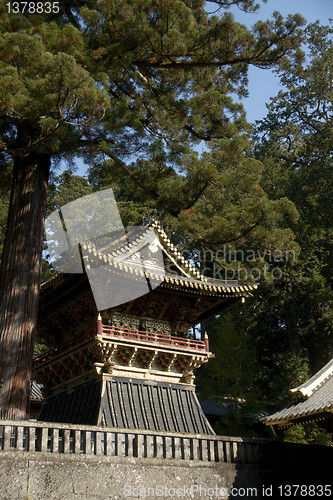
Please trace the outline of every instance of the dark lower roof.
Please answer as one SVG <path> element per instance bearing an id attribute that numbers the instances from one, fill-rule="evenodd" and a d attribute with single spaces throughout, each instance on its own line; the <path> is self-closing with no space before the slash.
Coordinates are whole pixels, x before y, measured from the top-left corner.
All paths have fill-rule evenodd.
<path id="1" fill-rule="evenodd" d="M 96 425 L 98 422 L 98 418 L 102 383 L 93 381 L 89 383 L 77 386 L 73 391 L 69 391 L 47 399 L 41 410 L 38 420 L 42 421 L 51 422 L 79 424 L 90 425 Z"/>
<path id="2" fill-rule="evenodd" d="M 268 425 L 282 425 L 295 420 L 314 415 L 329 412 L 333 413 L 333 374 L 305 400 L 297 403 L 294 403 L 287 407 L 269 416 L 262 419 L 262 422 Z"/>
<path id="3" fill-rule="evenodd" d="M 210 416 L 219 417 L 225 416 L 228 412 L 228 406 L 224 401 L 212 398 L 210 399 L 204 400 L 200 400 L 200 404 L 205 414 L 206 415 Z"/>
<path id="4" fill-rule="evenodd" d="M 173 384 L 135 379 L 129 380 L 125 378 L 113 377 L 103 381 L 94 381 L 78 386 L 69 393 L 62 393 L 48 399 L 41 412 L 39 419 L 44 421 L 91 425 L 102 425 L 110 427 L 204 434 L 215 434 L 203 413 L 193 388 L 178 384 Z"/>

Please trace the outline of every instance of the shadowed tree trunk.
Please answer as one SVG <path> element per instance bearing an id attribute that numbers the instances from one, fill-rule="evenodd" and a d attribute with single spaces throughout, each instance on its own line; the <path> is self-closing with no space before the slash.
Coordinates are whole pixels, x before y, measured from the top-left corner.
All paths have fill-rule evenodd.
<path id="1" fill-rule="evenodd" d="M 1 383 L 0 400 L 0 413 L 2 418 L 27 419 L 28 400 L 31 374 L 40 281 L 41 257 L 46 209 L 47 188 L 50 165 L 50 155 L 33 153 L 14 158 L 13 183 L 10 204 L 7 229 L 2 259 L 0 289 L 0 379 Z"/>
<path id="2" fill-rule="evenodd" d="M 290 351 L 294 353 L 299 354 L 301 350 L 301 347 L 299 335 L 299 330 L 297 324 L 296 316 L 294 307 L 295 307 L 291 300 L 287 298 L 285 306 L 285 316 L 286 332 Z M 292 283 L 288 282 L 287 285 L 287 290 L 290 298 L 293 292 L 293 288 Z"/>

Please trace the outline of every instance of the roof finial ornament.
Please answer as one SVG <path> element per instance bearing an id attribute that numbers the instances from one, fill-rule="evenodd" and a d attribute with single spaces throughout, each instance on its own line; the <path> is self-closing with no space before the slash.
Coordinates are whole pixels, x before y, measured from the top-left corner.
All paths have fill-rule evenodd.
<path id="1" fill-rule="evenodd" d="M 144 226 L 150 226 L 157 225 L 161 225 L 161 224 L 157 216 L 157 209 L 152 209 L 148 211 L 147 211 L 145 215 L 142 218 L 143 227 Z"/>
<path id="2" fill-rule="evenodd" d="M 204 336 L 204 340 L 206 351 L 209 352 L 209 340 L 207 331 L 205 331 Z"/>

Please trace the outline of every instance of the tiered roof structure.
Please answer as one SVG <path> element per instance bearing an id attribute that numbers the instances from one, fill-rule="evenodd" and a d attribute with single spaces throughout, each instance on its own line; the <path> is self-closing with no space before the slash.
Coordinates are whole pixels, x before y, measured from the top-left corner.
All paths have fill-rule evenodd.
<path id="1" fill-rule="evenodd" d="M 59 274 L 43 285 L 41 291 L 38 329 L 40 336 L 48 338 L 56 347 L 35 359 L 35 376 L 37 381 L 43 384 L 45 402 L 40 415 L 41 420 L 122 427 L 198 433 L 214 433 L 202 411 L 195 394 L 194 371 L 211 357 L 207 338 L 199 340 L 189 336 L 189 329 L 195 325 L 215 316 L 241 298 L 250 295 L 255 285 L 240 285 L 236 282 L 217 280 L 205 277 L 183 257 L 157 222 L 153 222 L 142 228 L 132 228 L 128 234 L 104 245 L 97 246 L 88 241 L 81 246 L 81 254 L 86 272 L 82 274 Z M 98 311 L 88 276 L 102 261 L 103 267 L 99 292 L 99 305 L 105 298 L 105 304 L 115 304 Z M 132 290 L 134 298 L 122 297 L 123 290 Z M 162 263 L 153 257 L 157 250 L 163 255 Z M 146 283 L 146 293 L 139 295 L 136 291 Z"/>
<path id="2" fill-rule="evenodd" d="M 294 395 L 295 401 L 285 408 L 269 416 L 263 418 L 262 422 L 267 425 L 271 426 L 273 431 L 286 428 L 298 423 L 303 423 L 311 421 L 317 421 L 333 432 L 333 358 L 327 364 L 307 381 L 299 386 L 291 390 Z"/>

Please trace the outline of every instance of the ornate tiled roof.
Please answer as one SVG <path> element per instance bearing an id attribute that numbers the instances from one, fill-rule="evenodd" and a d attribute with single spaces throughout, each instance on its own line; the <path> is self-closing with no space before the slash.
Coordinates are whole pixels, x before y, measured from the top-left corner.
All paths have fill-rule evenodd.
<path id="1" fill-rule="evenodd" d="M 130 244 L 124 237 L 111 246 L 109 245 L 99 248 L 89 242 L 83 243 L 83 250 L 86 256 L 86 265 L 90 266 L 89 262 L 101 260 L 108 262 L 111 268 L 130 274 L 145 277 L 159 282 L 164 286 L 173 285 L 185 289 L 189 289 L 201 291 L 206 294 L 225 294 L 229 296 L 244 296 L 249 295 L 249 292 L 257 288 L 257 284 L 247 285 L 240 285 L 236 280 L 225 280 L 209 278 L 204 276 L 186 259 L 182 255 L 170 241 L 161 226 L 157 223 L 153 223 L 151 227 L 147 227 L 142 229 L 135 234 L 135 228 L 133 228 L 130 240 Z M 155 230 L 156 235 L 154 242 L 162 251 L 165 259 L 172 263 L 177 272 L 170 273 L 165 271 L 165 267 L 148 261 L 144 261 L 144 266 L 138 266 L 132 261 L 134 251 L 139 250 L 152 243 L 151 228 Z"/>
<path id="2" fill-rule="evenodd" d="M 293 393 L 298 394 L 304 398 L 302 401 L 296 402 L 281 410 L 271 415 L 262 418 L 262 422 L 268 425 L 287 425 L 293 423 L 297 420 L 317 416 L 324 413 L 333 413 L 333 359 L 306 382 L 292 390 Z"/>
<path id="3" fill-rule="evenodd" d="M 126 235 L 103 246 L 98 247 L 93 243 L 87 240 L 82 246 L 86 268 L 90 268 L 91 263 L 101 261 L 107 263 L 112 271 L 124 272 L 128 275 L 145 277 L 158 282 L 167 287 L 171 286 L 191 290 L 196 290 L 206 294 L 214 294 L 226 296 L 247 296 L 259 286 L 255 284 L 240 284 L 235 280 L 214 279 L 205 276 L 185 258 L 171 242 L 159 222 L 154 222 L 150 225 L 143 227 L 133 227 Z M 137 264 L 133 258 L 136 252 L 151 244 L 156 244 L 162 252 L 165 260 L 171 263 L 176 272 L 169 272 L 158 262 L 144 261 Z M 64 273 L 60 273 L 42 285 L 42 289 L 57 286 L 57 281 L 64 279 Z"/>

